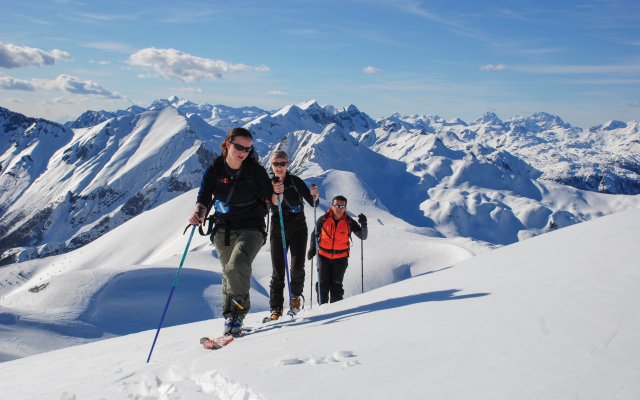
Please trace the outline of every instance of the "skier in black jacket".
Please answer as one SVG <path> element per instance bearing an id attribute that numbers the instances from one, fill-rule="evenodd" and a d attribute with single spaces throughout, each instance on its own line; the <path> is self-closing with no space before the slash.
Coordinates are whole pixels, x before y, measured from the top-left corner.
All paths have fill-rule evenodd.
<path id="1" fill-rule="evenodd" d="M 223 302 L 222 306 L 225 319 L 224 334 L 237 336 L 242 333 L 243 320 L 250 308 L 250 281 L 252 270 L 252 262 L 265 242 L 266 238 L 265 228 L 266 200 L 272 199 L 273 187 L 266 171 L 254 157 L 252 144 L 253 138 L 250 132 L 243 128 L 233 128 L 228 133 L 221 147 L 222 153 L 204 173 L 197 199 L 196 210 L 189 220 L 190 224 L 198 225 L 203 222 L 210 206 L 214 207 L 215 211 L 213 216 L 215 224 L 211 237 L 216 249 L 223 269 L 222 286 Z"/>
<path id="2" fill-rule="evenodd" d="M 270 296 L 271 320 L 277 320 L 282 314 L 284 299 L 283 293 L 285 286 L 285 264 L 277 197 L 276 194 L 280 194 L 286 245 L 291 254 L 291 291 L 293 312 L 298 312 L 302 306 L 300 298 L 303 292 L 305 273 L 304 267 L 306 248 L 307 226 L 304 213 L 304 200 L 311 206 L 319 204 L 317 186 L 312 184 L 310 190 L 302 179 L 287 172 L 289 157 L 284 151 L 277 150 L 272 154 L 270 163 L 273 175 L 279 177 L 279 182 L 274 185 L 274 194 L 270 205 L 271 213 L 271 230 L 270 239 L 272 266 L 273 270 L 270 285 Z"/>

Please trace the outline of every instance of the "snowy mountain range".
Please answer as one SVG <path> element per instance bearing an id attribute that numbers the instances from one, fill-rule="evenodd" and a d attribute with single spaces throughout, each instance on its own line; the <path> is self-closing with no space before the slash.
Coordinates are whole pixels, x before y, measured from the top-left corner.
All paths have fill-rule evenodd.
<path id="1" fill-rule="evenodd" d="M 89 111 L 65 126 L 43 120 L 32 120 L 3 108 L 0 115 L 2 150 L 0 184 L 0 241 L 1 265 L 58 254 L 83 246 L 131 218 L 197 186 L 203 170 L 217 154 L 219 143 L 229 127 L 242 125 L 254 133 L 256 147 L 265 164 L 272 149 L 283 148 L 292 155 L 292 170 L 303 177 L 326 180 L 348 172 L 367 187 L 366 192 L 352 194 L 354 202 L 370 202 L 435 237 L 465 237 L 502 245 L 638 205 L 640 188 L 640 128 L 637 122 L 611 121 L 585 131 L 562 121 L 559 117 L 544 113 L 502 121 L 490 111 L 469 124 L 457 118 L 447 121 L 435 115 L 402 116 L 396 113 L 375 121 L 352 105 L 341 109 L 329 105 L 321 107 L 315 100 L 288 106 L 272 113 L 253 107 L 236 108 L 195 103 L 175 97 L 157 100 L 145 110 L 137 106 L 111 113 Z"/>
<path id="2" fill-rule="evenodd" d="M 199 185 L 203 171 L 217 155 L 224 132 L 208 124 L 195 114 L 186 115 L 171 107 L 147 111 L 112 118 L 90 128 L 70 129 L 44 120 L 30 121 L 4 109 L 0 110 L 3 153 L 0 157 L 2 166 L 0 203 L 1 207 L 0 217 L 2 264 L 63 253 L 86 244 L 144 211 L 163 203 Z"/>

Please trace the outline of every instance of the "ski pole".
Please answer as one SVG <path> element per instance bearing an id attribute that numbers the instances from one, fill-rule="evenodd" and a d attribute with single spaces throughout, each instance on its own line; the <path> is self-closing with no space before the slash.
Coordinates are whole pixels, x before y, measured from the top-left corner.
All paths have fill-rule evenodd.
<path id="1" fill-rule="evenodd" d="M 289 297 L 290 309 L 288 313 L 293 319 L 294 316 L 292 304 L 292 296 L 289 275 L 288 263 L 287 258 L 287 249 L 286 245 L 283 218 L 281 202 L 280 198 L 280 194 L 276 194 L 278 203 L 279 216 L 281 228 L 281 232 L 283 245 L 284 256 L 285 268 L 287 280 L 287 283 L 289 291 Z M 279 176 L 275 176 L 272 178 L 276 184 L 279 180 Z"/>
<path id="2" fill-rule="evenodd" d="M 364 272 L 363 263 L 363 241 L 361 237 L 361 270 L 362 288 L 362 293 L 364 293 L 364 287 L 363 270 Z"/>
<path id="3" fill-rule="evenodd" d="M 318 235 L 317 237 L 318 230 L 316 212 L 317 207 L 314 202 L 314 236 L 316 251 L 316 263 L 317 273 L 318 295 L 318 302 L 320 306 L 322 304 L 321 299 L 321 287 L 320 280 L 321 282 L 320 267 L 319 258 Z"/>
<path id="4" fill-rule="evenodd" d="M 187 254 L 189 247 L 197 225 L 193 225 L 193 227 L 187 244 L 179 267 L 172 287 L 170 293 L 167 303 L 164 309 L 160 323 L 153 342 L 147 361 L 148 364 L 155 345 L 167 311 L 175 288 L 176 287 L 180 272 Z"/>
<path id="5" fill-rule="evenodd" d="M 313 289 L 313 259 L 311 259 L 311 267 L 310 271 L 311 277 L 310 292 L 310 297 L 311 301 L 310 305 L 310 309 L 312 309 L 313 299 L 312 293 Z"/>

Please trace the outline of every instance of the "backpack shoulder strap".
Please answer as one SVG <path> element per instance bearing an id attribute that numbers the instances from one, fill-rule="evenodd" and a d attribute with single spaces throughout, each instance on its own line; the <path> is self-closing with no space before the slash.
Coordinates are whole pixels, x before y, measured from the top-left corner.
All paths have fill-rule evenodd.
<path id="1" fill-rule="evenodd" d="M 217 189 L 212 200 L 207 206 L 205 217 L 203 224 L 199 226 L 199 234 L 202 236 L 209 236 L 213 229 L 214 223 L 214 219 L 213 215 L 209 216 L 211 209 L 217 200 Z M 224 160 L 222 156 L 218 156 L 213 163 L 214 187 L 216 187 L 219 182 L 224 182 L 224 166 L 223 164 Z M 202 228 L 208 221 L 208 226 L 206 234 Z"/>
<path id="2" fill-rule="evenodd" d="M 348 235 L 352 245 L 353 245 L 351 222 L 354 220 L 348 215 L 346 215 L 346 219 L 348 228 Z"/>
<path id="3" fill-rule="evenodd" d="M 298 187 L 298 181 L 302 181 L 304 183 L 300 178 L 295 175 L 291 174 L 288 174 L 292 177 L 291 178 L 293 185 L 292 185 L 298 196 L 301 202 L 303 201 L 303 198 Z"/>
<path id="4" fill-rule="evenodd" d="M 243 170 L 247 183 L 252 192 L 262 201 L 266 200 L 264 196 L 260 190 L 257 182 L 257 178 L 255 174 L 255 166 L 256 162 L 254 157 L 248 157 L 249 162 Z"/>

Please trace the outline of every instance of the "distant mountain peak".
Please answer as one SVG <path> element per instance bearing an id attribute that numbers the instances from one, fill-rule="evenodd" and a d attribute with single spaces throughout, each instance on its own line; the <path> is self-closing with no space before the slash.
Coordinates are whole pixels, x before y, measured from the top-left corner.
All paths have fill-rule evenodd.
<path id="1" fill-rule="evenodd" d="M 616 129 L 625 128 L 627 127 L 627 124 L 624 122 L 616 120 L 612 120 L 607 122 L 602 126 L 602 130 L 604 130 L 608 131 Z"/>
<path id="2" fill-rule="evenodd" d="M 359 112 L 359 110 L 355 105 L 351 104 L 349 104 L 345 109 L 345 111 L 350 112 Z"/>
<path id="3" fill-rule="evenodd" d="M 448 121 L 447 122 L 448 125 L 459 125 L 468 126 L 468 124 L 466 122 L 459 118 L 454 118 Z"/>
<path id="4" fill-rule="evenodd" d="M 312 100 L 298 104 L 297 107 L 303 110 L 316 109 L 322 109 L 314 98 Z"/>
<path id="5" fill-rule="evenodd" d="M 571 125 L 564 122 L 560 117 L 544 112 L 536 112 L 530 117 L 528 119 L 542 126 L 541 123 L 548 129 L 554 127 L 571 128 Z"/>
<path id="6" fill-rule="evenodd" d="M 502 120 L 493 112 L 491 111 L 487 111 L 483 116 L 473 122 L 473 124 L 478 124 L 495 123 L 501 125 L 503 124 Z"/>

